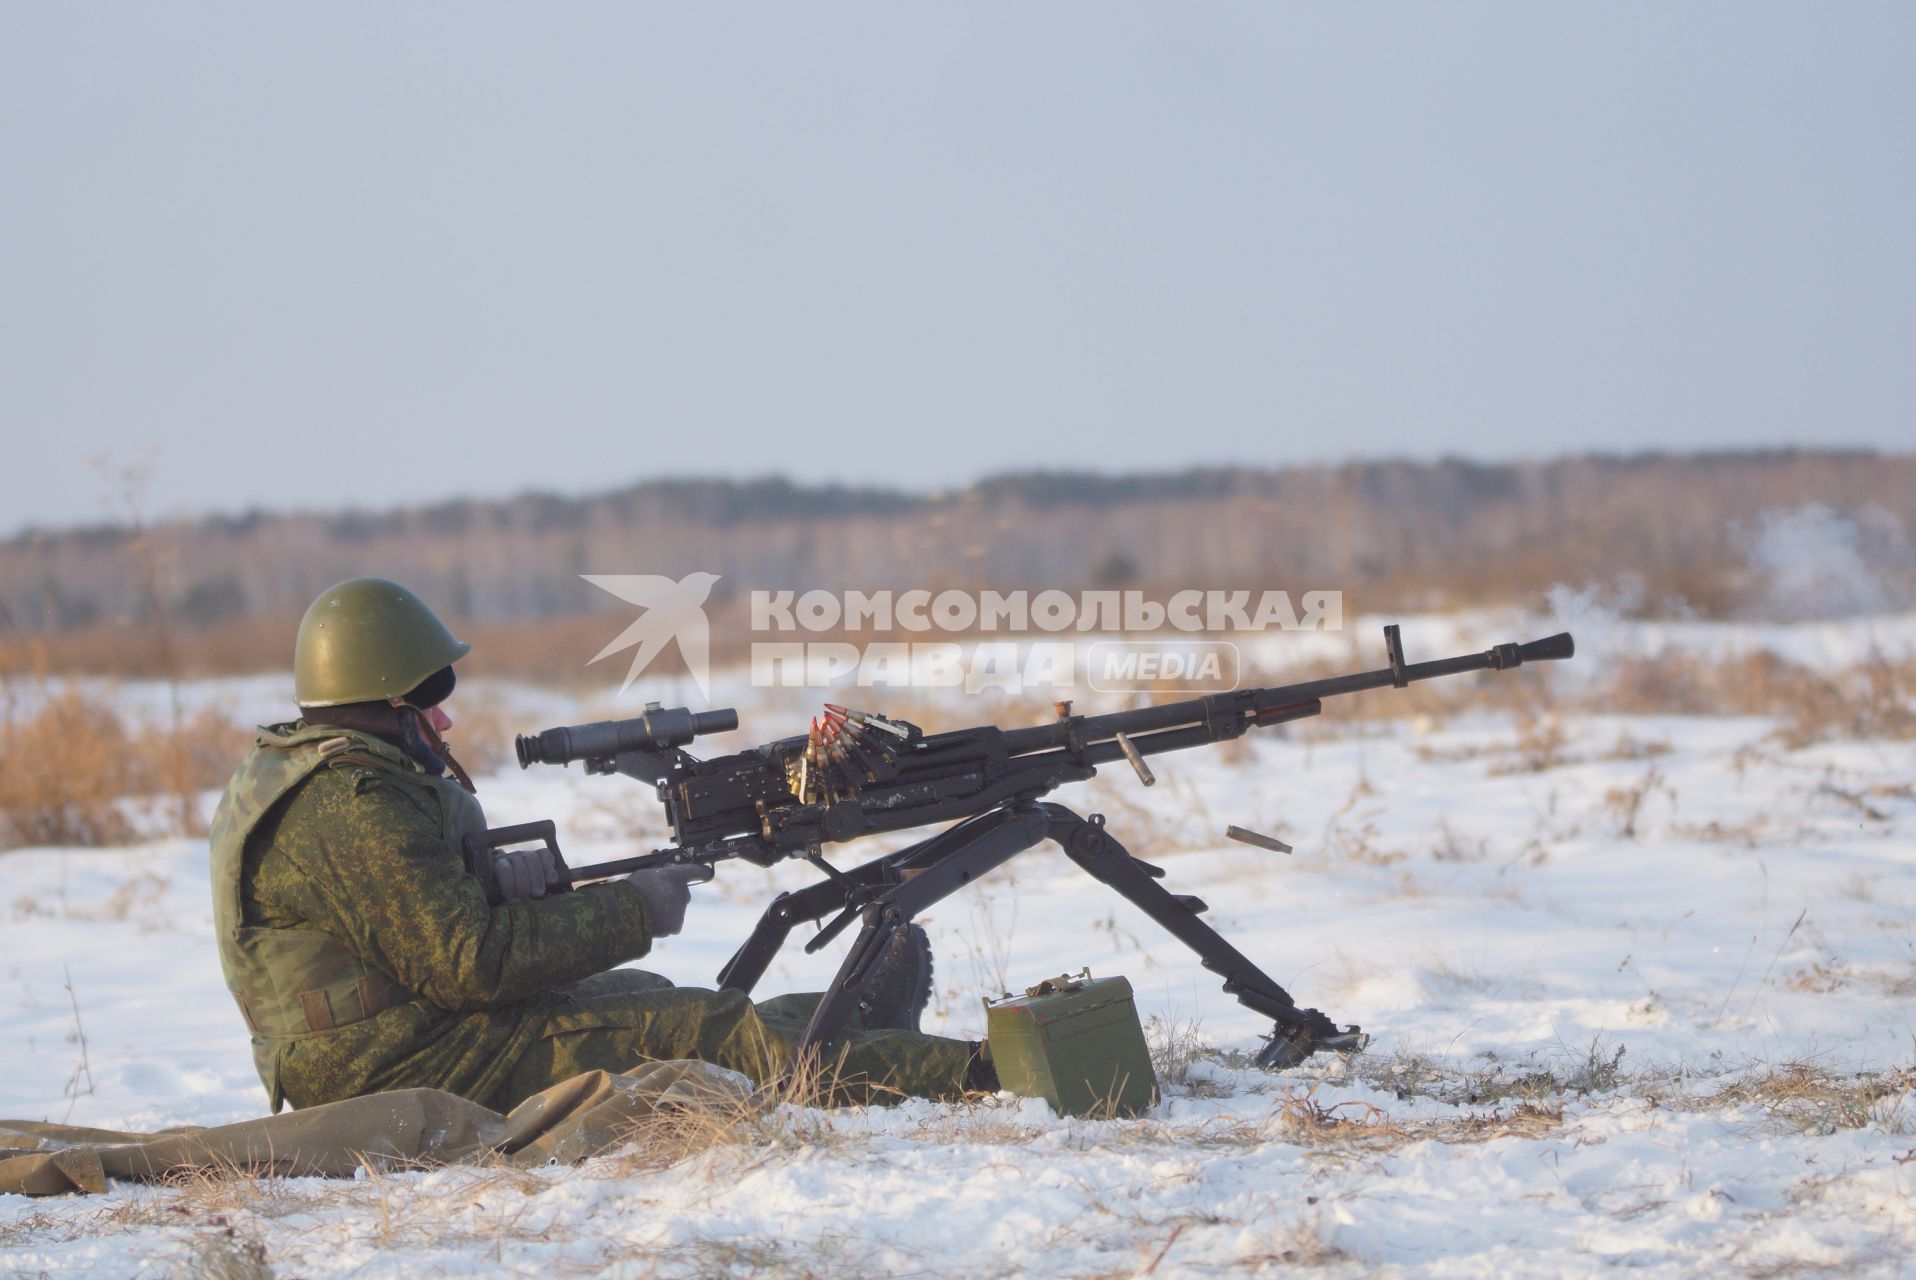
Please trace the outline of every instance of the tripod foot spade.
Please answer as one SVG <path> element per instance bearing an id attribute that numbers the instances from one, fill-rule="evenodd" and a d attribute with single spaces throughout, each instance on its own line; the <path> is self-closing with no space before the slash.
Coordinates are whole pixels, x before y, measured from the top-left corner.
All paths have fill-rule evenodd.
<path id="1" fill-rule="evenodd" d="M 1360 1052 L 1368 1045 L 1370 1037 L 1357 1026 L 1347 1026 L 1343 1031 L 1317 1035 L 1309 1026 L 1285 1027 L 1279 1023 L 1253 1061 L 1265 1070 L 1280 1070 L 1300 1064 L 1317 1051 L 1326 1050 L 1349 1054 Z"/>

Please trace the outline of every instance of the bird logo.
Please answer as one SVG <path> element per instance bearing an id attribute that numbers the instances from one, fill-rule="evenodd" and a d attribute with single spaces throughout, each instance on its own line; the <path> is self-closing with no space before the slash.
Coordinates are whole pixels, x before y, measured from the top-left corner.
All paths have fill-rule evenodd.
<path id="1" fill-rule="evenodd" d="M 620 692 L 622 696 L 669 642 L 676 642 L 681 656 L 702 694 L 709 700 L 709 625 L 703 606 L 720 575 L 695 571 L 678 580 L 662 575 L 581 575 L 584 580 L 629 603 L 640 606 L 645 612 L 588 662 L 592 664 L 632 646 L 637 646 Z"/>

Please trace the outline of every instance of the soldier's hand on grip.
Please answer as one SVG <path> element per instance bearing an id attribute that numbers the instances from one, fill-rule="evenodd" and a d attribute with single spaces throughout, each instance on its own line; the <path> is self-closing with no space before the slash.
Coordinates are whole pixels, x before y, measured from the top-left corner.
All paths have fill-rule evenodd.
<path id="1" fill-rule="evenodd" d="M 493 857 L 494 875 L 503 901 L 510 902 L 543 898 L 560 880 L 558 861 L 549 848 L 502 850 Z"/>
<path id="2" fill-rule="evenodd" d="M 700 865 L 676 865 L 632 872 L 626 879 L 644 900 L 654 938 L 673 936 L 681 930 L 690 898 L 689 885 L 710 880 L 715 873 L 711 867 Z"/>

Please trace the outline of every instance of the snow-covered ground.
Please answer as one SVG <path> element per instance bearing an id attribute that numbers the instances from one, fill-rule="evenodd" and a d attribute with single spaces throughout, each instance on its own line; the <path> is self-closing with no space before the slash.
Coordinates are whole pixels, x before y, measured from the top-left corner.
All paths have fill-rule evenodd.
<path id="1" fill-rule="evenodd" d="M 1373 1032 L 1368 1053 L 1269 1075 L 1244 1065 L 1266 1024 L 1230 1000 L 1192 957 L 1053 851 L 1028 853 L 928 919 L 940 962 L 930 1030 L 980 1035 L 980 997 L 1079 967 L 1130 977 L 1164 1055 L 1164 1103 L 1139 1121 L 1061 1121 L 1030 1100 L 779 1115 L 762 1130 L 663 1167 L 640 1151 L 531 1173 L 478 1169 L 114 1192 L 60 1203 L 0 1196 L 0 1275 L 243 1274 L 261 1258 L 279 1276 L 773 1274 L 1249 1274 L 1574 1275 L 1624 1267 L 1649 1275 L 1902 1273 L 1916 1234 L 1916 744 L 1846 740 L 1786 751 L 1757 719 L 1576 716 L 1544 729 L 1486 713 L 1441 723 L 1368 722 L 1362 734 L 1268 733 L 1249 748 L 1164 756 L 1148 791 L 1122 768 L 1053 798 L 1106 814 L 1116 834 L 1213 908 L 1209 920 L 1308 1004 Z M 261 1114 L 265 1102 L 213 954 L 204 846 L 171 837 L 117 850 L 30 849 L 0 855 L 0 1116 L 133 1128 L 216 1123 Z M 551 768 L 479 780 L 494 822 L 557 817 L 575 865 L 656 845 L 663 831 L 648 789 Z M 685 983 L 708 982 L 774 889 L 809 879 L 804 869 L 730 866 L 698 896 L 686 931 L 643 963 Z M 1772 646 L 1809 665 L 1853 662 L 1872 645 L 1910 646 L 1909 619 L 1772 629 L 1615 628 L 1604 645 Z M 1537 634 L 1535 622 L 1459 627 L 1431 618 L 1405 627 L 1412 660 Z M 214 683 L 188 692 L 243 719 L 276 719 L 280 681 Z M 835 967 L 843 943 L 807 958 L 794 945 L 760 990 L 815 989 Z M 799 703 L 767 694 L 751 701 L 740 742 L 802 730 Z M 508 690 L 495 694 L 536 729 L 575 711 L 558 698 Z M 1298 847 L 1288 858 L 1224 841 L 1227 822 L 1282 835 Z"/>

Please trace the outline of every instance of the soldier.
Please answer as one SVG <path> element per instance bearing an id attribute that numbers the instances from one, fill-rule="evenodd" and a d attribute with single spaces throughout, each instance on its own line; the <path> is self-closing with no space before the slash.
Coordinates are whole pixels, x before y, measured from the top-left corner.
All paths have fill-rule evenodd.
<path id="1" fill-rule="evenodd" d="M 301 621 L 295 648 L 295 693 L 303 718 L 263 729 L 218 806 L 210 835 L 215 927 L 225 979 L 252 1033 L 255 1062 L 276 1110 L 418 1085 L 444 1089 L 502 1111 L 560 1080 L 590 1069 L 622 1071 L 648 1059 L 699 1058 L 765 1081 L 789 1069 L 817 995 L 789 995 L 755 1005 L 740 991 L 677 987 L 663 977 L 620 966 L 681 929 L 697 868 L 668 867 L 549 895 L 558 870 L 543 850 L 504 852 L 488 867 L 467 869 L 463 837 L 486 829 L 485 815 L 442 736 L 453 724 L 442 706 L 455 685 L 454 663 L 469 651 L 417 596 L 393 582 L 361 577 L 322 593 Z M 922 930 L 913 929 L 874 975 L 838 1069 L 859 1095 L 875 1086 L 936 1098 L 998 1085 L 980 1044 L 920 1034 L 915 1028 L 930 991 L 930 953 Z"/>

